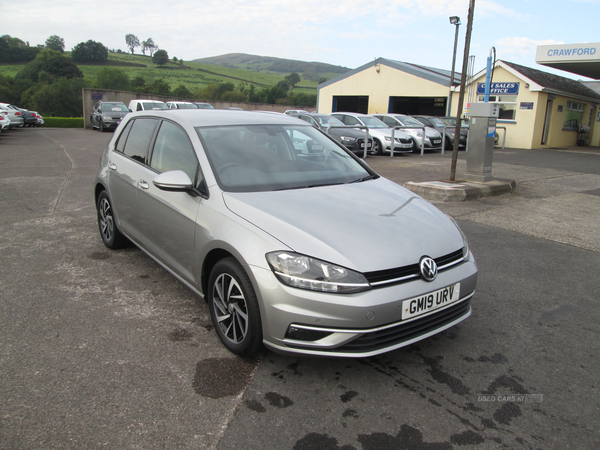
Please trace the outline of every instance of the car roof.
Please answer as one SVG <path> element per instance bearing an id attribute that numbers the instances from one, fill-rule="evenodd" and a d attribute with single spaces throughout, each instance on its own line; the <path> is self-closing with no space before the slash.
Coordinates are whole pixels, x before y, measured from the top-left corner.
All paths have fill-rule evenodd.
<path id="1" fill-rule="evenodd" d="M 158 117 L 168 119 L 174 119 L 181 123 L 186 123 L 193 127 L 202 126 L 243 125 L 297 125 L 311 127 L 311 125 L 294 117 L 291 117 L 284 114 L 267 114 L 260 112 L 216 109 L 172 109 L 168 110 L 139 111 L 127 116 L 132 118 L 146 116 Z"/>

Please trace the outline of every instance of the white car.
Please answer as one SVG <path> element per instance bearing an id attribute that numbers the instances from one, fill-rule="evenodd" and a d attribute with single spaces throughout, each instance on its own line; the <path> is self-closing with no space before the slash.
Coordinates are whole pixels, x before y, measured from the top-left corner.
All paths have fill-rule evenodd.
<path id="1" fill-rule="evenodd" d="M 194 104 L 194 103 L 182 101 L 170 101 L 172 102 L 167 102 L 166 104 L 169 109 L 198 109 L 197 105 Z"/>
<path id="2" fill-rule="evenodd" d="M 11 122 L 9 118 L 8 117 L 8 112 L 3 110 L 0 110 L 0 132 L 6 131 L 6 130 L 10 129 Z"/>
<path id="3" fill-rule="evenodd" d="M 357 113 L 339 113 L 338 112 L 330 114 L 342 121 L 345 125 L 362 127 L 367 126 L 370 134 L 373 138 L 373 153 L 378 154 L 385 152 L 390 153 L 391 149 L 391 137 L 392 133 L 389 127 L 380 120 L 368 115 Z M 413 144 L 413 140 L 407 133 L 397 130 L 394 134 L 394 154 L 399 153 L 408 153 L 412 152 Z"/>
<path id="4" fill-rule="evenodd" d="M 165 103 L 161 101 L 157 100 L 143 99 L 138 99 L 136 100 L 131 100 L 128 107 L 130 111 L 135 112 L 135 111 L 154 110 L 158 110 L 169 109 Z"/>
<path id="5" fill-rule="evenodd" d="M 0 103 L 0 109 L 6 112 L 10 121 L 10 128 L 23 127 L 24 125 L 24 120 L 22 112 L 18 110 L 11 108 L 9 104 L 5 103 Z"/>

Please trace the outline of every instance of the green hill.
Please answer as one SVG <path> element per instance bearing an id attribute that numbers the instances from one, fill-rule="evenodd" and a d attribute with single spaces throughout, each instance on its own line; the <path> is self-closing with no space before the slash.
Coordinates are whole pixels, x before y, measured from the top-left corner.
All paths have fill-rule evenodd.
<path id="1" fill-rule="evenodd" d="M 314 62 L 308 62 L 272 57 L 268 57 L 239 53 L 232 53 L 219 56 L 197 59 L 193 62 L 222 66 L 228 68 L 233 68 L 266 73 L 279 74 L 288 74 L 294 72 L 300 74 L 303 79 L 317 81 L 321 78 L 331 78 L 351 70 L 348 68 L 324 63 Z"/>
<path id="2" fill-rule="evenodd" d="M 209 58 L 203 60 L 176 62 L 170 61 L 167 65 L 160 67 L 154 64 L 151 57 L 137 54 L 132 55 L 127 53 L 109 52 L 108 61 L 102 64 L 77 64 L 87 80 L 93 82 L 101 68 L 107 66 L 115 67 L 125 71 L 131 80 L 137 77 L 143 77 L 149 84 L 160 77 L 173 89 L 183 85 L 192 91 L 211 84 L 231 82 L 235 84 L 245 83 L 249 85 L 253 84 L 258 88 L 274 86 L 292 72 L 298 72 L 302 78 L 293 91 L 300 92 L 315 93 L 317 84 L 320 77 L 331 78 L 349 69 L 321 63 L 305 63 L 300 61 L 286 60 L 247 55 L 243 58 L 252 57 L 252 63 L 248 64 L 249 60 L 233 64 L 228 56 Z M 2 64 L 0 68 L 0 74 L 10 77 L 14 77 L 24 64 Z M 201 62 L 207 60 L 219 60 L 220 63 Z M 289 71 L 283 70 L 284 64 L 288 64 Z M 303 73 L 310 76 L 310 80 L 303 77 Z M 71 53 L 65 52 L 66 56 Z"/>

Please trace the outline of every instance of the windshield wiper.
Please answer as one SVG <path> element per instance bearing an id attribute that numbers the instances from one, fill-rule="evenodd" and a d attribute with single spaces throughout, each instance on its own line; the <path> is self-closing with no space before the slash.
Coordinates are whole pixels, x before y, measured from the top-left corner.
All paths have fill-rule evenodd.
<path id="1" fill-rule="evenodd" d="M 301 185 L 297 186 L 287 187 L 276 189 L 273 190 L 275 191 L 291 190 L 298 189 L 312 188 L 316 187 L 331 186 L 345 184 L 341 182 L 337 182 L 335 183 L 315 184 Z"/>
<path id="2" fill-rule="evenodd" d="M 375 179 L 379 178 L 379 176 L 375 174 L 371 175 L 369 175 L 358 179 L 351 182 L 351 184 L 354 183 L 363 182 L 368 180 Z"/>

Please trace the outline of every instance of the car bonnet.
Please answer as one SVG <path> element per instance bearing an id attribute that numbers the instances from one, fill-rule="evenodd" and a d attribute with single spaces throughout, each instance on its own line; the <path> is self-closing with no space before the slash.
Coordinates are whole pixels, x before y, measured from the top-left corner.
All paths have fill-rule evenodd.
<path id="1" fill-rule="evenodd" d="M 458 250 L 463 246 L 462 236 L 448 217 L 422 198 L 392 182 L 383 178 L 358 183 L 281 191 L 248 193 L 223 193 L 225 203 L 232 212 L 268 233 L 294 251 L 363 272 L 387 269 L 417 263 L 422 256 L 438 257 Z"/>

